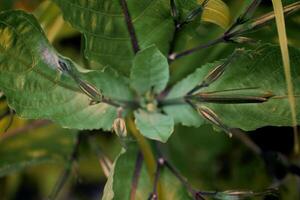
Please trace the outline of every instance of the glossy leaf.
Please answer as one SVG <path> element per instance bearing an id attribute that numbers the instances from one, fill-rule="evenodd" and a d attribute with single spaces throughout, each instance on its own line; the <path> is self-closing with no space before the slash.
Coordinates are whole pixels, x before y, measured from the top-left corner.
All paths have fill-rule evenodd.
<path id="1" fill-rule="evenodd" d="M 160 113 L 152 112 L 145 111 L 140 109 L 140 110 L 135 111 L 134 116 L 135 114 L 135 123 L 141 134 L 148 138 L 161 141 L 162 142 L 166 142 L 172 133 L 173 131 L 174 122 L 172 118 L 172 117 Z"/>
<path id="2" fill-rule="evenodd" d="M 281 55 L 279 47 L 274 45 L 265 45 L 253 51 L 246 51 L 239 56 L 235 61 L 228 66 L 224 74 L 216 81 L 207 88 L 200 91 L 203 92 L 219 92 L 213 94 L 229 95 L 227 96 L 238 95 L 246 95 L 250 92 L 252 97 L 254 95 L 271 94 L 275 96 L 263 103 L 239 104 L 229 104 L 203 103 L 212 110 L 220 117 L 221 121 L 229 127 L 234 127 L 241 128 L 245 130 L 253 130 L 263 126 L 271 125 L 274 126 L 292 126 L 291 115 L 288 101 L 284 74 L 282 66 L 282 62 L 278 59 Z M 176 85 L 169 94 L 168 98 L 173 98 L 183 95 L 196 85 L 200 83 L 203 79 L 216 65 L 209 64 L 204 66 L 188 77 Z M 295 97 L 298 98 L 300 93 L 299 82 L 299 64 L 300 51 L 294 48 L 290 48 L 291 63 L 291 67 L 293 71 L 293 83 L 295 86 Z M 179 114 L 168 112 L 173 107 L 177 109 L 178 113 L 185 112 L 178 110 L 182 107 L 171 106 L 165 108 L 165 112 L 172 114 L 176 122 L 179 122 Z M 297 110 L 297 118 L 299 124 L 300 116 L 300 112 Z M 183 120 L 180 123 L 189 123 Z M 256 88 L 251 90 L 248 88 Z"/>
<path id="3" fill-rule="evenodd" d="M 14 172 L 21 170 L 27 167 L 44 163 L 60 163 L 64 162 L 68 160 L 73 148 L 75 142 L 75 138 L 77 134 L 73 131 L 65 130 L 52 125 L 45 128 L 40 128 L 36 130 L 9 137 L 5 139 L 0 142 L 0 154 L 1 158 L 0 163 L 0 177 L 8 174 Z"/>
<path id="4" fill-rule="evenodd" d="M 133 65 L 130 76 L 131 82 L 131 86 L 137 91 L 141 94 L 145 94 L 147 91 L 151 91 L 157 93 L 161 92 L 166 86 L 169 79 L 169 67 L 167 59 L 154 45 L 150 47 L 138 52 L 133 61 Z"/>
<path id="5" fill-rule="evenodd" d="M 56 0 L 55 1 L 62 10 L 65 20 L 69 21 L 74 27 L 84 34 L 86 39 L 85 50 L 85 54 L 87 58 L 97 64 L 91 66 L 98 69 L 104 66 L 109 65 L 121 72 L 128 74 L 132 64 L 132 60 L 134 56 L 130 41 L 130 39 L 123 14 L 121 9 L 119 0 L 88 1 Z M 168 53 L 169 48 L 169 44 L 172 38 L 174 27 L 173 20 L 171 16 L 169 1 L 165 0 L 161 1 L 151 0 L 140 0 L 138 1 L 127 1 L 129 10 L 141 49 L 148 47 L 150 45 L 155 44 L 164 54 Z"/>
<path id="6" fill-rule="evenodd" d="M 107 98 L 112 98 L 122 100 L 127 100 L 131 98 L 131 94 L 127 85 L 127 81 L 112 70 L 108 69 L 101 71 L 91 71 L 81 72 L 77 70 L 75 63 L 59 55 L 49 44 L 42 30 L 34 17 L 21 11 L 10 11 L 1 13 L 0 18 L 0 89 L 5 93 L 9 104 L 21 117 L 35 119 L 49 119 L 65 127 L 80 129 L 95 129 L 102 128 L 108 130 L 111 128 L 113 121 L 117 115 L 114 107 L 102 103 L 94 105 L 90 105 L 90 98 L 80 90 L 78 85 L 67 72 L 61 72 L 59 61 L 64 63 L 69 68 L 79 77 L 100 89 Z"/>

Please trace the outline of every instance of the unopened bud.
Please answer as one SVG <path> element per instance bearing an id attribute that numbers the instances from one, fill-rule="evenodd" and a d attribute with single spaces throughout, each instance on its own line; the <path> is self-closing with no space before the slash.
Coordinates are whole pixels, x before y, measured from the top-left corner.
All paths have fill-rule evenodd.
<path id="1" fill-rule="evenodd" d="M 113 129 L 117 136 L 120 137 L 125 137 L 127 136 L 127 132 L 125 120 L 122 118 L 119 117 L 115 119 L 113 125 Z"/>
<path id="2" fill-rule="evenodd" d="M 236 43 L 242 44 L 249 43 L 255 43 L 255 40 L 247 37 L 235 37 L 230 40 Z"/>

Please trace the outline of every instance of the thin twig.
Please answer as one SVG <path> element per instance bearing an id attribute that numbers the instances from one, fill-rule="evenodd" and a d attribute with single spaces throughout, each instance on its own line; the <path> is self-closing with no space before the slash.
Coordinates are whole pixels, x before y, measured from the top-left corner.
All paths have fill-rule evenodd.
<path id="1" fill-rule="evenodd" d="M 120 2 L 125 19 L 127 27 L 127 28 L 129 32 L 130 37 L 133 49 L 135 54 L 140 50 L 137 38 L 133 24 L 129 11 L 128 6 L 126 0 L 120 0 Z"/>
<path id="2" fill-rule="evenodd" d="M 233 137 L 235 137 L 241 141 L 250 149 L 255 153 L 259 155 L 261 155 L 262 151 L 260 147 L 252 141 L 250 137 L 244 132 L 240 129 L 234 128 L 235 129 L 230 129 L 230 130 L 233 135 Z"/>
<path id="3" fill-rule="evenodd" d="M 143 156 L 141 152 L 139 150 L 136 161 L 135 168 L 132 181 L 130 195 L 130 200 L 135 200 L 137 188 L 138 186 L 138 182 L 142 168 L 143 160 Z"/>
<path id="4" fill-rule="evenodd" d="M 11 109 L 9 107 L 9 121 L 4 130 L 4 133 L 8 131 L 12 125 L 14 120 L 14 116 L 15 112 Z"/>
<path id="5" fill-rule="evenodd" d="M 94 137 L 95 136 L 90 136 L 89 135 L 88 140 L 92 148 L 96 153 L 99 160 L 99 163 L 103 172 L 106 177 L 108 177 L 110 172 L 112 168 L 112 161 L 107 157 L 99 146 L 100 145 L 97 145 L 95 140 Z"/>
<path id="6" fill-rule="evenodd" d="M 52 191 L 48 198 L 48 200 L 52 200 L 56 199 L 60 192 L 64 186 L 71 173 L 72 169 L 73 163 L 77 160 L 79 152 L 79 147 L 81 143 L 83 135 L 80 133 L 79 133 L 76 138 L 75 144 L 73 150 L 71 154 L 68 162 L 64 170 L 59 178 Z"/>
<path id="7" fill-rule="evenodd" d="M 186 179 L 186 178 L 181 175 L 179 171 L 177 171 L 177 169 L 170 164 L 172 163 L 170 163 L 166 160 L 164 160 L 164 166 L 166 166 L 177 178 L 187 189 L 193 196 L 196 200 L 204 200 L 204 196 L 203 198 L 202 195 L 195 190 Z"/>
<path id="8" fill-rule="evenodd" d="M 153 186 L 153 190 L 149 197 L 148 196 L 148 200 L 157 200 L 158 198 L 157 189 L 159 181 L 160 174 L 162 167 L 163 169 L 164 164 L 164 160 L 163 158 L 159 158 L 157 161 L 157 167 L 156 169 L 154 182 Z"/>
<path id="9" fill-rule="evenodd" d="M 214 45 L 226 42 L 232 42 L 232 38 L 246 34 L 252 30 L 256 30 L 261 28 L 268 23 L 265 23 L 273 19 L 274 19 L 274 14 L 271 12 L 250 22 L 250 25 L 245 28 L 246 27 L 240 26 L 242 25 L 247 22 L 248 22 L 249 19 L 241 20 L 243 19 L 235 20 L 237 21 L 219 37 L 204 44 L 202 44 L 188 50 L 186 50 L 180 53 L 173 53 L 169 55 L 169 61 L 171 62 L 179 58 L 190 55 L 196 52 L 210 47 Z M 300 6 L 298 2 L 285 6 L 284 9 L 284 14 L 289 14 L 295 12 L 300 9 Z M 253 0 L 253 4 L 252 4 L 245 10 L 244 14 L 240 15 L 244 17 L 247 16 L 247 12 L 253 12 L 253 9 L 258 7 L 257 6 L 259 5 L 258 1 Z M 235 27 L 241 27 L 237 30 L 234 30 L 237 28 Z"/>
<path id="10" fill-rule="evenodd" d="M 22 127 L 11 130 L 4 133 L 1 137 L 2 140 L 16 135 L 22 133 L 29 131 L 33 129 L 35 129 L 39 128 L 43 126 L 49 125 L 51 122 L 47 120 L 35 120 L 37 121 L 33 121 L 33 122 L 26 125 Z"/>
<path id="11" fill-rule="evenodd" d="M 7 110 L 2 114 L 0 116 L 0 120 L 4 119 L 4 118 L 10 114 L 10 110 L 9 109 L 5 109 Z"/>
<path id="12" fill-rule="evenodd" d="M 221 43 L 225 41 L 225 38 L 223 34 L 222 36 L 205 44 L 202 44 L 191 49 L 184 51 L 180 53 L 174 53 L 169 56 L 169 60 L 170 62 L 182 57 L 192 54 L 200 50 L 205 49 L 214 45 Z"/>

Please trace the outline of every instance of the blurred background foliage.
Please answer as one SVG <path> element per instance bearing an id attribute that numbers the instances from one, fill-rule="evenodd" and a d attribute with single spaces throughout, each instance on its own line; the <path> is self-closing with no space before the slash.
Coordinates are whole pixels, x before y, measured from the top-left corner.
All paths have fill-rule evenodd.
<path id="1" fill-rule="evenodd" d="M 58 199 L 67 199 L 82 200 L 100 199 L 103 188 L 107 178 L 107 171 L 102 170 L 103 162 L 111 163 L 118 154 L 121 148 L 118 138 L 110 132 L 94 131 L 77 132 L 60 128 L 47 121 L 40 120 L 36 121 L 22 119 L 9 112 L 4 96 L 0 95 L 0 131 L 4 133 L 0 137 L 0 200 L 29 199 L 45 199 L 51 192 L 67 163 L 75 143 L 78 134 L 84 136 L 80 144 L 78 161 L 73 169 L 69 178 Z M 265 160 L 271 160 L 268 153 L 263 157 L 254 153 L 241 139 L 236 137 L 230 138 L 207 125 L 199 128 L 176 127 L 175 132 L 167 144 L 160 144 L 161 149 L 172 164 L 196 187 L 205 190 L 216 190 L 220 191 L 234 189 L 259 191 L 273 184 L 282 182 L 279 187 L 280 199 L 295 200 L 300 198 L 300 182 L 298 176 L 291 175 L 285 168 L 275 164 L 267 165 Z M 89 63 L 82 55 L 84 38 L 67 23 L 63 21 L 60 11 L 53 2 L 37 0 L 0 0 L 0 10 L 20 9 L 33 12 L 42 25 L 49 39 L 60 53 L 89 68 Z M 300 163 L 298 157 L 292 156 L 293 142 L 292 129 L 285 127 L 278 128 L 270 127 L 265 127 L 249 133 L 250 139 L 262 148 L 264 152 L 279 152 L 293 163 Z M 221 44 L 189 56 L 173 63 L 171 67 L 171 84 L 175 83 L 205 63 L 226 57 L 237 45 L 229 44 Z M 224 30 L 212 23 L 190 23 L 178 36 L 179 38 L 175 48 L 179 50 L 203 43 L 217 37 Z M 300 12 L 286 18 L 289 43 L 300 48 Z M 268 26 L 248 35 L 257 41 L 270 42 L 277 42 L 276 24 L 271 22 Z M 225 2 L 230 9 L 231 19 L 235 19 L 244 8 L 247 1 L 233 0 L 226 0 Z M 272 5 L 270 0 L 264 0 L 254 16 L 259 16 L 264 13 L 272 11 Z M 285 0 L 285 4 L 296 2 Z M 5 131 L 9 125 L 9 129 Z"/>

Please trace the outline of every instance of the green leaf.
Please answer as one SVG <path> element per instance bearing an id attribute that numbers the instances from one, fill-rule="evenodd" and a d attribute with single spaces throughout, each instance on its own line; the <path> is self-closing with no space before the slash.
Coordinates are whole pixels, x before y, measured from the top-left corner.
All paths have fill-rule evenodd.
<path id="1" fill-rule="evenodd" d="M 171 135 L 173 131 L 174 122 L 172 118 L 172 117 L 160 113 L 152 112 L 145 111 L 140 109 L 134 112 L 135 118 L 135 122 L 138 129 L 140 130 L 141 134 L 148 138 L 156 140 L 163 142 L 166 142 Z"/>
<path id="2" fill-rule="evenodd" d="M 77 134 L 73 131 L 65 130 L 51 125 L 43 128 L 9 137 L 10 138 L 5 139 L 0 142 L 0 177 L 8 174 L 14 172 L 21 170 L 27 167 L 44 163 L 51 163 L 64 162 L 68 160 L 74 146 L 75 140 Z"/>
<path id="3" fill-rule="evenodd" d="M 228 66 L 224 74 L 215 82 L 208 87 L 201 90 L 201 92 L 214 92 L 219 91 L 217 94 L 232 96 L 235 95 L 246 95 L 250 93 L 259 95 L 264 94 L 272 94 L 275 96 L 263 103 L 241 104 L 229 104 L 203 103 L 217 114 L 223 123 L 230 127 L 234 127 L 241 128 L 245 130 L 253 130 L 263 126 L 292 126 L 291 116 L 287 94 L 284 74 L 282 66 L 280 47 L 273 45 L 265 45 L 253 51 L 246 51 L 239 56 L 235 61 Z M 214 65 L 205 65 L 187 78 L 180 82 L 173 88 L 168 97 L 169 98 L 177 97 L 182 95 L 201 82 L 206 75 L 212 70 Z M 295 86 L 295 97 L 299 98 L 300 88 L 299 72 L 300 58 L 300 51 L 294 48 L 290 48 L 291 65 L 293 82 Z M 298 108 L 297 113 L 298 124 L 300 121 L 300 111 Z M 165 108 L 167 113 L 173 107 Z M 257 88 L 250 91 L 249 88 Z M 198 76 L 198 82 L 197 84 L 196 78 Z M 176 115 L 173 118 L 178 119 Z M 186 121 L 179 121 L 183 123 Z"/>
<path id="4" fill-rule="evenodd" d="M 90 105 L 90 98 L 80 90 L 77 84 L 68 73 L 60 71 L 59 61 L 65 63 L 77 76 L 93 85 L 104 93 L 105 97 L 121 100 L 128 100 L 133 98 L 128 86 L 128 81 L 109 68 L 102 71 L 89 71 L 81 72 L 77 70 L 76 66 L 72 61 L 61 56 L 51 47 L 36 19 L 31 15 L 21 11 L 9 11 L 1 13 L 0 18 L 0 89 L 5 93 L 9 104 L 21 117 L 35 119 L 49 119 L 67 128 L 84 129 L 97 129 L 101 128 L 108 130 L 111 128 L 113 121 L 117 115 L 115 108 L 106 104 L 102 103 L 95 105 Z"/>
<path id="5" fill-rule="evenodd" d="M 164 107 L 164 111 L 169 115 L 173 117 L 174 121 L 176 124 L 181 123 L 182 125 L 189 126 L 197 127 L 201 126 L 204 122 L 204 120 L 200 117 L 199 116 L 198 112 L 189 105 L 185 104 L 181 105 L 173 105 Z M 207 64 L 201 68 L 198 69 L 187 77 L 175 85 L 170 92 L 167 97 L 168 100 L 173 99 L 181 98 L 185 95 L 197 85 L 204 78 L 203 69 L 201 69 L 206 67 L 211 68 L 217 64 L 215 63 L 213 64 Z"/>
<path id="6" fill-rule="evenodd" d="M 119 0 L 86 1 L 56 0 L 55 1 L 62 10 L 65 20 L 69 21 L 73 27 L 74 27 L 84 34 L 86 40 L 85 47 L 85 54 L 88 59 L 95 63 L 93 66 L 96 70 L 108 64 L 119 71 L 129 74 L 134 56 L 130 41 L 130 39 L 123 14 L 121 9 Z M 169 1 L 165 0 L 161 1 L 151 0 L 144 0 L 140 1 L 127 1 L 129 10 L 141 49 L 148 47 L 150 45 L 154 44 L 165 54 L 167 54 L 169 50 L 169 44 L 172 38 L 174 29 L 174 24 L 170 12 L 170 8 Z"/>
<path id="7" fill-rule="evenodd" d="M 111 171 L 104 189 L 104 193 L 102 199 L 102 200 L 123 199 L 130 199 L 130 193 L 131 187 L 135 166 L 136 161 L 138 153 L 138 148 L 136 144 L 130 143 L 127 149 L 123 149 L 119 156 L 116 159 L 113 165 L 112 171 Z M 145 167 L 143 165 L 138 183 L 138 187 L 136 195 L 137 199 L 145 199 L 146 196 L 151 193 L 151 184 Z"/>
<path id="8" fill-rule="evenodd" d="M 130 199 L 130 193 L 134 170 L 138 152 L 138 146 L 134 143 L 129 143 L 126 150 L 123 149 L 119 156 L 116 159 L 114 163 L 113 168 L 108 178 L 108 180 L 105 186 L 103 195 L 102 200 L 109 200 Z M 160 182 L 162 186 L 163 195 L 165 195 L 163 199 L 182 200 L 187 200 L 191 199 L 183 185 L 175 178 L 173 174 L 166 169 L 163 169 L 160 174 Z M 146 167 L 143 163 L 140 175 L 138 181 L 138 186 L 136 192 L 136 200 L 144 200 L 149 196 L 153 189 L 153 183 L 151 182 L 147 172 Z"/>
<path id="9" fill-rule="evenodd" d="M 132 87 L 141 94 L 143 94 L 151 90 L 156 93 L 161 92 L 166 86 L 169 79 L 169 67 L 167 59 L 155 46 L 151 46 L 139 52 L 134 59 L 132 68 L 130 76 L 131 82 Z"/>

